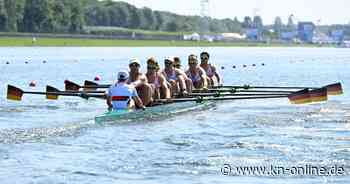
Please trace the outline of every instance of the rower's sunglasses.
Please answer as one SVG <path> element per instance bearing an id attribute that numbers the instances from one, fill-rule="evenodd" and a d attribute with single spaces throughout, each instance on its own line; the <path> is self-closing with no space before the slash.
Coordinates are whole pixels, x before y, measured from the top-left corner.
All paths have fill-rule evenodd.
<path id="1" fill-rule="evenodd" d="M 171 61 L 169 62 L 170 61 L 165 61 L 165 65 L 172 65 L 173 63 Z"/>
<path id="2" fill-rule="evenodd" d="M 201 60 L 208 60 L 208 57 L 201 57 Z"/>
<path id="3" fill-rule="evenodd" d="M 134 64 L 130 64 L 129 67 L 139 67 L 140 65 L 136 63 L 132 63 Z"/>
<path id="4" fill-rule="evenodd" d="M 147 67 L 148 70 L 153 70 L 157 69 L 157 67 Z"/>

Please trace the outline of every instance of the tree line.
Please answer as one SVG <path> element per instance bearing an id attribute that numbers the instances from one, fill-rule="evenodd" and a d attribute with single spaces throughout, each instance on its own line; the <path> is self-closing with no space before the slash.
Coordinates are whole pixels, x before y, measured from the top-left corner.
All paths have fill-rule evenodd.
<path id="1" fill-rule="evenodd" d="M 0 0 L 0 31 L 5 32 L 22 32 L 55 33 L 80 33 L 84 32 L 84 26 L 108 26 L 121 27 L 135 29 L 153 30 L 157 31 L 184 32 L 196 31 L 201 32 L 240 32 L 242 29 L 242 25 L 237 18 L 233 19 L 213 19 L 208 17 L 192 16 L 183 16 L 168 12 L 158 11 L 153 11 L 148 8 L 138 8 L 125 2 L 121 2 L 108 0 L 101 1 L 95 0 Z"/>
<path id="2" fill-rule="evenodd" d="M 273 25 L 264 26 L 262 18 L 259 16 L 250 17 L 246 16 L 241 23 L 236 17 L 232 19 L 217 19 L 208 17 L 192 16 L 185 16 L 163 11 L 154 11 L 148 8 L 138 8 L 125 2 L 108 0 L 9 0 L 0 0 L 0 32 L 23 32 L 46 33 L 85 33 L 84 26 L 107 26 L 156 31 L 181 32 L 234 32 L 243 33 L 246 28 L 256 28 L 266 32 L 269 29 L 273 29 L 276 34 L 285 31 L 295 30 L 296 26 L 293 20 L 293 16 L 289 17 L 287 24 L 284 25 L 280 17 L 276 17 L 275 21 Z M 350 32 L 349 26 L 344 26 L 347 28 L 346 34 Z"/>

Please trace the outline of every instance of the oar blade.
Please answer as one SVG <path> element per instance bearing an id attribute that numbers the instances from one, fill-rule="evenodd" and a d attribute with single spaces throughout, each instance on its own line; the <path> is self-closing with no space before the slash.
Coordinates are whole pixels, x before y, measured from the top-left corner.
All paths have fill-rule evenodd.
<path id="1" fill-rule="evenodd" d="M 80 91 L 78 90 L 82 87 L 81 86 L 71 81 L 67 80 L 64 81 L 65 85 L 65 90 L 68 91 Z"/>
<path id="2" fill-rule="evenodd" d="M 46 93 L 46 98 L 50 100 L 56 100 L 58 99 L 58 95 L 54 94 L 51 93 L 54 92 L 52 93 L 59 92 L 61 91 L 59 90 L 58 89 L 51 86 L 46 86 L 46 90 L 47 94 Z"/>
<path id="3" fill-rule="evenodd" d="M 301 90 L 296 92 L 294 92 L 288 95 L 288 97 L 289 101 L 293 104 L 302 104 L 311 103 L 312 101 L 309 91 L 310 90 L 306 88 L 306 89 Z"/>
<path id="4" fill-rule="evenodd" d="M 97 87 L 99 84 L 92 81 L 86 80 L 84 82 L 84 91 L 89 91 L 87 90 L 92 91 L 97 90 Z M 93 87 L 97 86 L 96 87 L 96 88 Z"/>
<path id="5" fill-rule="evenodd" d="M 343 91 L 341 83 L 333 83 L 335 84 L 331 84 L 324 87 L 327 89 L 327 94 L 330 95 L 339 95 L 343 94 Z"/>
<path id="6" fill-rule="evenodd" d="M 14 86 L 10 85 L 8 85 L 7 90 L 7 99 L 11 100 L 20 101 L 21 101 L 23 94 L 23 90 L 20 89 Z"/>
<path id="7" fill-rule="evenodd" d="M 314 102 L 319 102 L 326 101 L 328 100 L 327 93 L 327 88 L 318 88 L 320 89 L 316 89 L 309 91 L 310 97 L 313 103 Z"/>

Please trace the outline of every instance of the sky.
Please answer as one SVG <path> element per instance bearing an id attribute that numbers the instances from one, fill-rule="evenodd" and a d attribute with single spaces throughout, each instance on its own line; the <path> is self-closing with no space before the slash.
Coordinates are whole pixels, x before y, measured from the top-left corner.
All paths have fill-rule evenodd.
<path id="1" fill-rule="evenodd" d="M 264 24 L 272 24 L 276 16 L 280 16 L 283 22 L 287 24 L 288 17 L 293 14 L 295 22 L 300 21 L 312 21 L 316 24 L 346 24 L 350 23 L 350 0 L 209 0 L 209 13 L 211 17 L 218 18 L 233 18 L 236 16 L 241 22 L 245 16 L 259 15 L 262 17 Z M 154 10 L 168 11 L 184 15 L 200 15 L 200 0 L 121 0 L 140 7 L 148 7 Z"/>

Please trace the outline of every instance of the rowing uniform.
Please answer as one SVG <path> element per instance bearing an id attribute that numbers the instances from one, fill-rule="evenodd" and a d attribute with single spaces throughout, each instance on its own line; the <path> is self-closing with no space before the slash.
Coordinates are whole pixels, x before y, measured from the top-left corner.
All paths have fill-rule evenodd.
<path id="1" fill-rule="evenodd" d="M 207 76 L 211 78 L 213 77 L 215 73 L 215 69 L 214 66 L 213 66 L 210 64 L 209 63 L 207 69 L 203 68 L 205 67 L 202 67 L 204 71 L 205 71 Z"/>
<path id="2" fill-rule="evenodd" d="M 165 77 L 167 81 L 174 80 L 174 81 L 178 80 L 178 73 L 175 68 L 174 71 L 173 69 L 169 75 L 166 71 L 167 70 L 163 70 L 163 72 L 162 72 Z"/>
<path id="3" fill-rule="evenodd" d="M 148 80 L 149 84 L 153 84 L 155 87 L 156 88 L 160 88 L 161 84 L 160 86 L 160 78 L 158 73 L 155 73 L 155 76 L 153 82 L 150 82 L 152 81 L 148 79 L 150 79 L 147 75 L 146 73 L 146 75 Z"/>
<path id="4" fill-rule="evenodd" d="M 121 82 L 123 83 L 118 83 L 110 87 L 107 95 L 112 98 L 111 99 L 113 107 L 114 110 L 123 109 L 127 109 L 129 108 L 129 104 L 132 102 L 132 98 L 138 96 L 136 89 L 131 85 L 125 84 L 127 83 Z"/>
<path id="5" fill-rule="evenodd" d="M 193 83 L 196 83 L 201 82 L 201 78 L 202 80 L 201 76 L 205 73 L 204 69 L 203 69 L 199 67 L 197 67 L 196 70 L 195 74 L 192 74 L 192 72 L 190 70 L 186 71 L 186 75 L 191 79 Z"/>

